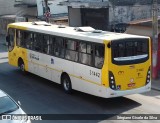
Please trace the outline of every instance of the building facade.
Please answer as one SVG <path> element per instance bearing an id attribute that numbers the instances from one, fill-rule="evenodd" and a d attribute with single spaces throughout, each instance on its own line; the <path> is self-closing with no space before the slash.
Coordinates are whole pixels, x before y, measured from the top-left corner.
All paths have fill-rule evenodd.
<path id="1" fill-rule="evenodd" d="M 121 28 L 122 32 L 123 30 L 125 31 L 126 24 L 131 21 L 136 20 L 142 19 L 149 18 L 152 16 L 152 0 L 69 0 L 66 2 L 62 2 L 61 4 L 65 6 L 68 6 L 69 24 L 71 26 L 91 26 L 98 29 L 107 30 L 115 29 L 117 28 Z M 160 1 L 157 2 L 160 3 Z"/>
<path id="2" fill-rule="evenodd" d="M 7 15 L 15 15 L 20 17 L 23 16 L 32 16 L 36 17 L 39 16 L 43 16 L 44 10 L 43 11 L 44 7 L 44 0 L 0 0 L 0 16 Z M 48 5 L 50 9 L 51 14 L 55 15 L 58 14 L 65 13 L 69 12 L 67 11 L 67 7 L 65 6 L 60 6 L 58 5 L 60 1 L 61 2 L 65 0 L 48 0 Z"/>

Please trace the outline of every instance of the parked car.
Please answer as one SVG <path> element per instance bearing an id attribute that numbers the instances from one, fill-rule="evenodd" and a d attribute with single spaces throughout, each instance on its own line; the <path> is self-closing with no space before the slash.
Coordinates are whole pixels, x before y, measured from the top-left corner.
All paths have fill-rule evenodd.
<path id="1" fill-rule="evenodd" d="M 31 121 L 26 119 L 27 120 L 12 120 L 12 117 L 11 120 L 5 117 L 6 116 L 10 115 L 8 116 L 19 115 L 24 115 L 22 116 L 26 115 L 27 117 L 27 114 L 21 109 L 20 104 L 16 103 L 9 95 L 4 92 L 5 91 L 0 90 L 0 115 L 2 118 L 2 120 L 0 120 L 0 123 L 2 122 L 3 123 L 31 123 Z M 6 119 L 3 119 L 4 118 Z"/>

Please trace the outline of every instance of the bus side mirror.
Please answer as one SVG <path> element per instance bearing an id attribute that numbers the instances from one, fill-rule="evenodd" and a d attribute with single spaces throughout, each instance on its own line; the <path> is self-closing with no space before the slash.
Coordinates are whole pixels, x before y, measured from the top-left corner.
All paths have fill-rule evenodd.
<path id="1" fill-rule="evenodd" d="M 21 102 L 20 101 L 16 102 L 20 105 L 18 106 L 21 106 Z"/>
<path id="2" fill-rule="evenodd" d="M 109 48 L 111 48 L 111 43 L 108 43 L 107 46 Z"/>

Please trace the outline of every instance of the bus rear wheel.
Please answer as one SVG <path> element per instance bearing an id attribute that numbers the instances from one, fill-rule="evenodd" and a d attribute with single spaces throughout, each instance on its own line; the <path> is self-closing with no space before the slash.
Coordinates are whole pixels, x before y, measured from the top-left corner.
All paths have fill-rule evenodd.
<path id="1" fill-rule="evenodd" d="M 66 93 L 70 94 L 72 92 L 72 88 L 71 81 L 68 75 L 63 75 L 61 80 L 62 86 L 65 92 Z"/>

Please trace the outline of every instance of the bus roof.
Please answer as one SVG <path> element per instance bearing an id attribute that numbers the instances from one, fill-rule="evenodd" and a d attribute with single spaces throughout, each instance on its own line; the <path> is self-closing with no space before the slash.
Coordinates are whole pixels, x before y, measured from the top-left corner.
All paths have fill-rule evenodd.
<path id="1" fill-rule="evenodd" d="M 8 27 L 10 27 L 18 29 L 26 30 L 36 32 L 47 34 L 58 36 L 69 38 L 82 40 L 89 41 L 97 43 L 103 43 L 105 41 L 112 41 L 120 39 L 131 38 L 148 38 L 144 36 L 133 35 L 120 33 L 119 33 L 104 31 L 98 32 L 86 31 L 88 32 L 79 31 L 75 30 L 75 27 L 70 27 L 66 26 L 65 28 L 61 26 L 57 25 L 49 24 L 51 25 L 39 24 L 34 24 L 31 22 L 19 22 L 17 23 L 13 23 L 8 25 Z"/>

